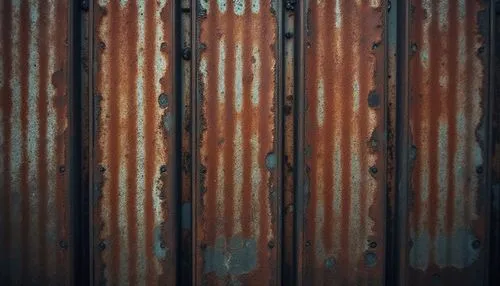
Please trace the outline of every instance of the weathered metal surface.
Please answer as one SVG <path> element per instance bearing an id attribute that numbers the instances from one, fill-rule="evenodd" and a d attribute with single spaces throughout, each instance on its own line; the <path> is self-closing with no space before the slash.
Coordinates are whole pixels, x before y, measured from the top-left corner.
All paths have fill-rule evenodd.
<path id="1" fill-rule="evenodd" d="M 383 268 L 384 260 L 385 223 L 384 219 L 385 205 L 385 174 L 384 67 L 385 45 L 383 38 L 385 11 L 384 1 L 309 1 L 307 9 L 305 61 L 305 154 L 306 174 L 304 190 L 305 194 L 305 227 L 304 284 L 326 285 L 332 283 L 382 285 L 384 280 Z"/>
<path id="2" fill-rule="evenodd" d="M 0 153 L 0 285 L 15 284 L 70 284 L 70 269 L 69 240 L 70 236 L 68 182 L 69 166 L 66 166 L 68 157 L 68 90 L 67 86 L 68 68 L 68 1 L 30 1 L 2 1 L 0 15 L 1 44 L 0 57 Z"/>
<path id="3" fill-rule="evenodd" d="M 112 285 L 146 285 L 164 283 L 173 286 L 176 282 L 177 248 L 177 199 L 175 191 L 176 163 L 171 151 L 175 149 L 175 103 L 173 77 L 175 47 L 172 40 L 174 26 L 172 1 L 109 1 L 101 0 L 94 3 L 96 69 L 95 82 L 95 113 L 94 220 L 95 283 L 106 283 Z"/>
<path id="4" fill-rule="evenodd" d="M 196 44 L 197 62 L 197 82 L 200 118 L 199 154 L 197 171 L 201 173 L 199 189 L 193 190 L 198 197 L 196 207 L 196 254 L 195 259 L 197 276 L 194 284 L 225 285 L 275 285 L 280 279 L 278 254 L 279 236 L 278 226 L 280 218 L 278 211 L 280 197 L 277 185 L 278 155 L 277 144 L 278 64 L 278 9 L 276 1 L 198 1 L 196 27 L 199 38 Z"/>
<path id="5" fill-rule="evenodd" d="M 409 117 L 412 146 L 409 153 L 412 166 L 410 183 L 411 195 L 409 226 L 409 276 L 407 282 L 411 285 L 426 285 L 433 283 L 448 285 L 484 285 L 485 280 L 487 241 L 487 196 L 485 182 L 486 156 L 485 141 L 488 135 L 486 131 L 488 80 L 487 60 L 488 54 L 488 24 L 487 1 L 465 0 L 454 1 L 440 0 L 415 0 L 411 2 L 410 49 L 410 110 Z"/>

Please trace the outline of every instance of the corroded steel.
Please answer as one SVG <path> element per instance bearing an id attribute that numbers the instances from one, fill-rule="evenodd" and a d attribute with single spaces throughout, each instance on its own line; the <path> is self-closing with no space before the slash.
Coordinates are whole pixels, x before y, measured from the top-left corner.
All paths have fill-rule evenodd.
<path id="1" fill-rule="evenodd" d="M 384 1 L 366 1 L 338 0 L 334 1 L 308 1 L 306 25 L 305 72 L 305 95 L 306 99 L 305 138 L 305 216 L 304 284 L 326 285 L 331 283 L 380 285 L 384 282 L 385 202 L 385 122 L 384 77 L 385 45 L 383 31 L 386 10 Z"/>
<path id="2" fill-rule="evenodd" d="M 172 10 L 173 1 L 109 1 L 101 0 L 95 2 L 94 14 L 96 43 L 95 112 L 94 221 L 95 283 L 105 282 L 112 285 L 128 285 L 165 283 L 173 286 L 176 281 L 177 225 L 176 194 L 172 183 L 176 176 L 175 161 L 170 152 L 174 149 L 175 121 L 175 100 L 173 87 L 174 51 L 172 36 L 174 25 Z"/>
<path id="3" fill-rule="evenodd" d="M 67 83 L 69 66 L 67 41 L 69 32 L 68 1 L 7 1 L 0 3 L 0 28 L 1 32 L 0 69 L 0 220 L 0 284 L 31 285 L 70 284 L 70 256 L 69 251 L 70 227 L 69 222 L 68 161 L 68 87 Z"/>
<path id="4" fill-rule="evenodd" d="M 252 284 L 272 285 L 279 281 L 278 241 L 279 237 L 278 226 L 279 220 L 278 209 L 279 191 L 276 187 L 276 174 L 278 158 L 277 139 L 278 57 L 278 9 L 276 1 L 199 1 L 199 20 L 195 23 L 199 33 L 197 70 L 198 76 L 200 124 L 199 153 L 200 189 L 194 191 L 198 196 L 196 225 L 197 241 L 196 270 L 198 274 L 196 284 L 223 285 L 240 283 L 245 285 Z"/>
<path id="5" fill-rule="evenodd" d="M 409 153 L 412 166 L 410 184 L 412 195 L 409 223 L 409 280 L 411 284 L 426 285 L 433 283 L 449 285 L 479 285 L 484 278 L 487 239 L 486 194 L 482 192 L 485 186 L 486 161 L 485 132 L 486 101 L 488 76 L 487 63 L 488 14 L 486 8 L 486 1 L 464 0 L 455 1 L 439 0 L 412 0 L 410 36 L 410 110 L 409 117 L 412 147 Z"/>

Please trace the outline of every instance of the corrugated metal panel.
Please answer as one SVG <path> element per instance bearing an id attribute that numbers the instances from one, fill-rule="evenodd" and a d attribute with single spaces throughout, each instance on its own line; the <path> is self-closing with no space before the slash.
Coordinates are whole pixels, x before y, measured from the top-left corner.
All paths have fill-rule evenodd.
<path id="1" fill-rule="evenodd" d="M 245 285 L 497 285 L 499 253 L 499 188 L 498 124 L 500 99 L 494 87 L 494 0 L 422 0 L 400 1 L 378 0 L 217 0 L 177 0 L 11 1 L 0 2 L 0 285 L 36 284 Z"/>
<path id="2" fill-rule="evenodd" d="M 67 86 L 68 66 L 68 5 L 67 1 L 34 1 L 2 1 L 0 15 L 2 39 L 0 57 L 0 88 L 1 92 L 0 117 L 0 142 L 1 154 L 0 158 L 1 188 L 0 244 L 2 256 L 0 270 L 1 284 L 69 284 L 69 213 L 67 185 L 68 181 L 68 169 L 66 165 L 68 150 L 68 90 Z"/>
<path id="3" fill-rule="evenodd" d="M 412 197 L 409 224 L 409 232 L 411 243 L 409 251 L 409 280 L 413 284 L 424 285 L 432 282 L 460 284 L 476 284 L 484 279 L 487 221 L 484 196 L 485 182 L 485 136 L 486 126 L 484 122 L 488 77 L 487 66 L 483 60 L 486 52 L 487 27 L 480 23 L 488 19 L 486 5 L 481 1 L 418 0 L 412 2 L 410 34 L 411 47 L 410 72 L 410 107 L 409 120 L 412 146 L 409 157 L 412 161 L 411 182 Z"/>
<path id="4" fill-rule="evenodd" d="M 96 95 L 95 114 L 96 124 L 94 177 L 95 175 L 94 212 L 95 282 L 116 285 L 156 284 L 160 282 L 174 285 L 176 278 L 177 229 L 176 202 L 173 181 L 175 177 L 175 160 L 170 156 L 175 128 L 174 110 L 176 101 L 173 93 L 174 45 L 172 41 L 173 26 L 172 13 L 172 1 L 110 1 L 100 0 L 94 5 L 97 69 L 95 77 Z"/>
<path id="5" fill-rule="evenodd" d="M 383 280 L 385 222 L 384 217 L 385 141 L 384 112 L 384 44 L 382 35 L 385 15 L 381 1 L 347 1 L 309 1 L 307 9 L 305 63 L 305 95 L 306 99 L 305 144 L 306 181 L 305 192 L 305 245 L 304 279 L 319 285 L 327 283 L 354 284 L 382 284 Z"/>
<path id="6" fill-rule="evenodd" d="M 277 67 L 278 29 L 276 1 L 200 1 L 196 27 L 199 31 L 197 72 L 199 77 L 200 131 L 199 169 L 201 173 L 200 187 L 197 191 L 201 196 L 196 206 L 197 212 L 196 225 L 197 237 L 196 269 L 198 276 L 195 284 L 225 285 L 229 283 L 273 285 L 279 281 L 277 240 L 280 234 L 277 228 L 279 221 L 278 209 L 279 191 L 276 187 L 277 153 L 277 88 L 278 80 Z"/>

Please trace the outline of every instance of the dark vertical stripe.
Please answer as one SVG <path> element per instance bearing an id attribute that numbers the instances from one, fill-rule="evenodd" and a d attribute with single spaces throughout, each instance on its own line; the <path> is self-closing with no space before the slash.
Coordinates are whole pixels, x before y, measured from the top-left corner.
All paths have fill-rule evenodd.
<path id="1" fill-rule="evenodd" d="M 451 262 L 452 251 L 453 227 L 455 215 L 454 202 L 456 196 L 463 196 L 463 194 L 457 193 L 454 174 L 459 171 L 458 166 L 454 166 L 454 158 L 457 151 L 457 142 L 461 140 L 458 136 L 458 132 L 456 122 L 459 115 L 457 105 L 457 85 L 461 84 L 457 75 L 459 58 L 458 57 L 459 41 L 458 28 L 459 22 L 457 10 L 458 3 L 449 2 L 449 9 L 447 17 L 449 23 L 447 26 L 448 30 L 447 37 L 447 51 L 448 60 L 447 65 L 448 79 L 446 101 L 448 132 L 446 136 L 449 138 L 447 148 L 447 168 L 448 172 L 447 177 L 447 187 L 448 191 L 446 201 L 441 203 L 446 203 L 446 213 L 441 215 L 445 215 L 445 232 L 447 237 L 446 262 L 447 264 Z"/>
<path id="2" fill-rule="evenodd" d="M 39 197 L 39 218 L 38 218 L 40 237 L 40 246 L 38 256 L 40 260 L 39 262 L 41 273 L 46 273 L 46 268 L 45 268 L 47 252 L 46 235 L 47 231 L 46 227 L 47 219 L 47 193 L 48 177 L 46 165 L 47 157 L 46 150 L 47 144 L 47 140 L 46 136 L 47 132 L 47 92 L 48 84 L 47 80 L 48 74 L 48 55 L 40 54 L 39 71 L 39 96 L 37 105 L 40 118 L 40 136 L 38 144 L 39 156 L 37 167 L 39 174 L 38 180 L 40 196 Z M 39 49 L 41 52 L 48 51 L 48 20 L 49 16 L 47 12 L 47 6 L 42 3 L 39 7 L 40 19 L 40 32 L 39 36 L 40 44 Z"/>
<path id="3" fill-rule="evenodd" d="M 1 242 L 4 259 L 1 264 L 2 270 L 0 278 L 0 282 L 10 283 L 10 268 L 8 261 L 13 259 L 11 256 L 11 243 L 10 239 L 11 235 L 10 230 L 11 230 L 10 203 L 12 189 L 10 179 L 10 151 L 11 138 L 10 123 L 12 104 L 12 91 L 10 87 L 11 74 L 13 69 L 12 58 L 11 32 L 12 28 L 11 22 L 12 14 L 11 1 L 2 1 L 3 8 L 2 17 L 2 41 L 4 70 L 3 87 L 1 91 L 2 95 L 0 101 L 3 113 L 2 123 L 4 127 L 3 134 L 4 140 L 2 148 L 4 162 L 2 178 L 3 182 L 2 186 L 3 190 L 0 194 L 2 198 L 2 214 L 4 221 L 4 225 L 2 225 L 2 242 Z"/>
<path id="4" fill-rule="evenodd" d="M 396 3 L 397 7 L 392 7 L 392 12 L 397 11 L 396 22 L 396 53 L 395 57 L 396 63 L 396 142 L 395 164 L 396 164 L 395 204 L 396 208 L 395 215 L 395 224 L 394 236 L 393 244 L 387 243 L 386 249 L 394 249 L 394 259 L 390 260 L 386 267 L 386 276 L 394 279 L 388 283 L 388 285 L 406 285 L 407 281 L 408 253 L 408 249 L 407 245 L 409 230 L 409 214 L 408 205 L 410 189 L 410 166 L 411 160 L 409 155 L 410 141 L 409 118 L 413 115 L 414 111 L 409 108 L 410 95 L 409 92 L 409 82 L 410 68 L 409 64 L 410 32 L 409 27 L 410 21 L 409 8 L 413 1 L 402 1 L 402 3 Z M 419 73 L 415 72 L 412 75 L 416 82 L 420 81 Z M 415 35 L 417 38 L 421 33 L 421 27 L 418 25 Z M 394 269 L 392 276 L 389 269 Z M 418 6 L 414 11 L 419 11 Z"/>
<path id="5" fill-rule="evenodd" d="M 55 9 L 56 28 L 55 35 L 65 35 L 64 39 L 57 37 L 57 43 L 55 46 L 55 65 L 59 75 L 53 77 L 53 81 L 56 91 L 56 100 L 59 104 L 55 103 L 57 111 L 57 117 L 56 148 L 55 153 L 59 167 L 58 171 L 55 194 L 55 205 L 58 206 L 57 221 L 58 236 L 60 249 L 57 261 L 58 265 L 64 265 L 64 271 L 59 272 L 56 280 L 65 283 L 69 283 L 68 266 L 69 260 L 67 248 L 69 242 L 68 237 L 69 224 L 67 218 L 69 208 L 68 203 L 68 197 L 66 194 L 68 183 L 68 179 L 66 170 L 71 166 L 65 166 L 68 151 L 67 149 L 68 139 L 66 131 L 66 124 L 61 123 L 68 123 L 67 116 L 67 108 L 68 104 L 67 93 L 67 77 L 68 73 L 67 50 L 65 40 L 68 34 L 68 4 L 64 1 L 57 1 Z"/>
<path id="6" fill-rule="evenodd" d="M 127 168 L 127 190 L 119 190 L 120 193 L 126 193 L 127 201 L 127 217 L 126 219 L 128 226 L 128 257 L 129 273 L 127 273 L 130 285 L 137 284 L 137 272 L 139 265 L 137 265 L 138 260 L 137 253 L 137 222 L 137 202 L 136 198 L 137 192 L 137 128 L 137 100 L 138 96 L 137 91 L 138 58 L 137 54 L 138 28 L 137 24 L 138 10 L 136 1 L 129 1 L 126 9 L 126 15 L 122 15 L 121 21 L 124 21 L 121 27 L 126 30 L 123 34 L 125 41 L 120 44 L 128 43 L 124 47 L 124 54 L 131 59 L 127 62 L 126 70 L 122 71 L 126 81 L 125 89 L 128 91 L 118 96 L 126 96 L 128 111 L 126 122 L 127 130 L 120 136 L 126 136 L 128 144 L 125 148 L 128 151 L 126 157 L 126 166 L 121 166 Z M 144 93 L 144 97 L 149 96 Z"/>
<path id="7" fill-rule="evenodd" d="M 18 143 L 21 144 L 20 181 L 20 189 L 19 189 L 21 200 L 21 214 L 19 214 L 22 218 L 20 230 L 21 241 L 21 268 L 20 279 L 23 281 L 32 281 L 33 269 L 29 263 L 29 259 L 32 248 L 29 242 L 30 235 L 33 235 L 29 224 L 30 218 L 29 198 L 31 189 L 28 183 L 28 156 L 27 152 L 28 140 L 27 128 L 28 124 L 28 100 L 29 84 L 28 80 L 29 74 L 29 55 L 30 33 L 29 27 L 30 19 L 30 7 L 29 3 L 26 1 L 21 4 L 19 24 L 20 28 L 20 42 L 19 65 L 20 76 L 19 83 L 20 87 L 21 117 L 21 142 Z"/>
<path id="8" fill-rule="evenodd" d="M 295 40 L 295 57 L 296 61 L 294 77 L 296 82 L 295 89 L 296 100 L 294 108 L 297 116 L 294 124 L 296 131 L 294 138 L 295 146 L 294 154 L 296 159 L 295 180 L 294 184 L 296 213 L 294 219 L 294 247 L 296 250 L 294 254 L 295 280 L 298 286 L 308 282 L 303 280 L 304 278 L 303 268 L 304 258 L 304 231 L 305 193 L 309 190 L 306 190 L 306 180 L 308 175 L 305 164 L 305 104 L 305 48 L 306 30 L 307 4 L 304 0 L 303 2 L 296 2 L 297 13 L 295 25 L 297 32 L 297 36 Z"/>
<path id="9" fill-rule="evenodd" d="M 119 262 L 120 237 L 119 239 L 120 230 L 118 224 L 118 202 L 114 201 L 118 196 L 120 167 L 118 158 L 122 155 L 122 151 L 120 145 L 119 137 L 113 134 L 108 134 L 109 138 L 108 153 L 110 174 L 108 186 L 110 202 L 109 227 L 110 235 L 109 239 L 111 244 L 111 260 L 106 267 L 110 267 L 108 281 L 118 281 L 118 275 L 120 269 Z M 108 33 L 110 37 L 105 39 L 110 42 L 108 51 L 106 52 L 110 58 L 110 64 L 109 87 L 106 100 L 108 105 L 107 109 L 109 114 L 109 130 L 119 130 L 120 126 L 120 120 L 119 115 L 121 111 L 121 107 L 119 103 L 119 95 L 114 92 L 114 88 L 118 87 L 121 79 L 119 63 L 116 59 L 125 56 L 121 54 L 120 44 L 116 38 L 121 29 L 119 20 L 120 14 L 120 7 L 118 1 L 112 1 L 109 6 L 107 13 L 109 13 L 110 29 Z"/>
<path id="10" fill-rule="evenodd" d="M 153 206 L 153 196 L 155 175 L 158 171 L 155 167 L 156 148 L 155 144 L 155 135 L 157 131 L 158 122 L 155 121 L 157 112 L 152 112 L 158 109 L 156 98 L 161 95 L 156 94 L 154 78 L 155 68 L 155 53 L 158 48 L 156 40 L 156 26 L 155 22 L 156 14 L 156 7 L 153 1 L 145 1 L 145 40 L 144 78 L 144 124 L 144 165 L 145 187 L 144 185 L 145 198 L 145 202 L 137 202 L 139 208 L 144 203 L 145 221 L 139 223 L 144 223 L 146 231 L 145 236 L 146 258 L 146 284 L 154 284 L 158 283 L 155 274 L 155 265 L 154 260 L 156 259 L 153 252 L 153 234 L 155 225 L 155 216 Z M 162 144 L 158 141 L 156 144 Z"/>
<path id="11" fill-rule="evenodd" d="M 343 165 L 342 174 L 342 196 L 341 213 L 343 214 L 341 226 L 341 249 L 349 249 L 349 234 L 351 214 L 351 191 L 352 186 L 351 175 L 351 164 L 352 162 L 350 150 L 350 144 L 352 129 L 349 120 L 345 114 L 346 110 L 351 110 L 352 104 L 352 54 L 348 52 L 343 55 L 342 67 L 344 74 L 341 91 L 340 92 L 343 98 L 340 109 L 343 111 L 343 120 L 341 130 L 342 137 L 340 150 L 342 150 L 341 161 L 347 163 Z M 342 36 L 343 50 L 347 51 L 352 49 L 350 40 L 353 32 L 350 21 L 353 12 L 351 0 L 342 0 L 343 11 Z M 350 259 L 347 250 L 340 254 L 341 265 L 345 265 L 344 272 L 346 278 L 353 273 L 349 272 Z"/>
<path id="12" fill-rule="evenodd" d="M 226 46 L 225 77 L 225 87 L 226 91 L 224 117 L 225 122 L 223 126 L 217 126 L 217 129 L 223 129 L 225 142 L 223 150 L 224 154 L 224 204 L 225 208 L 224 219 L 224 234 L 226 238 L 232 237 L 234 227 L 233 223 L 234 211 L 234 165 L 235 160 L 234 156 L 235 120 L 234 116 L 236 112 L 234 108 L 235 96 L 235 92 L 234 87 L 235 83 L 236 63 L 235 51 L 236 47 L 235 39 L 234 35 L 235 31 L 234 26 L 237 25 L 236 29 L 242 28 L 234 12 L 234 3 L 228 1 L 226 13 L 227 17 L 221 17 L 220 12 L 216 12 L 217 8 L 210 10 L 217 14 L 217 25 L 226 36 Z M 222 80 L 217 77 L 217 81 Z M 217 166 L 218 169 L 223 166 Z M 210 96 L 211 94 L 206 95 Z"/>

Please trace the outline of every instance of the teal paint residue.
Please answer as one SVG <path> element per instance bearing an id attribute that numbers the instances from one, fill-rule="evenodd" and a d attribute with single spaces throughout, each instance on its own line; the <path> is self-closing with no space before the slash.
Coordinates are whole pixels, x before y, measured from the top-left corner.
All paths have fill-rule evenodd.
<path id="1" fill-rule="evenodd" d="M 153 240 L 154 238 L 153 245 L 153 252 L 156 258 L 163 260 L 166 258 L 167 250 L 168 250 L 164 244 L 162 236 L 162 227 L 157 225 L 154 229 Z"/>
<path id="2" fill-rule="evenodd" d="M 245 239 L 238 235 L 227 240 L 226 238 L 220 237 L 216 240 L 215 246 L 206 248 L 204 255 L 205 266 L 204 271 L 206 273 L 214 272 L 218 277 L 222 277 L 226 275 L 239 275 L 251 272 L 257 267 L 257 244 L 255 239 Z"/>

